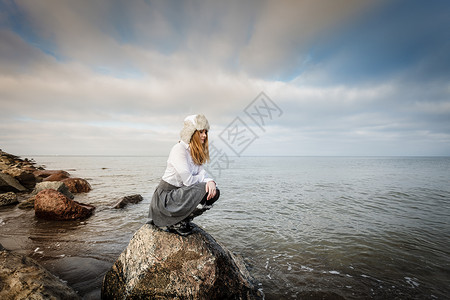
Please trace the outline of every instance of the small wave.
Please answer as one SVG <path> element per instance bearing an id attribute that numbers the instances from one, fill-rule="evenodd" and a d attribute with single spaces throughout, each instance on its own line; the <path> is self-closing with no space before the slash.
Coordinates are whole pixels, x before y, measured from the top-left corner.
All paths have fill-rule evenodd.
<path id="1" fill-rule="evenodd" d="M 303 266 L 302 264 L 301 269 L 309 272 L 315 271 L 313 270 L 315 269 L 305 266 Z"/>
<path id="2" fill-rule="evenodd" d="M 329 274 L 338 275 L 340 275 L 340 272 L 333 270 L 332 271 L 328 271 Z"/>
<path id="3" fill-rule="evenodd" d="M 377 281 L 378 282 L 382 282 L 382 281 L 371 276 L 364 274 L 362 274 L 361 277 Z"/>
<path id="4" fill-rule="evenodd" d="M 404 277 L 405 281 L 413 288 L 417 288 L 420 284 L 417 282 L 417 278 Z"/>
<path id="5" fill-rule="evenodd" d="M 43 255 L 44 251 L 40 250 L 40 248 L 38 247 L 34 250 L 34 254 L 35 253 Z"/>
<path id="6" fill-rule="evenodd" d="M 292 270 L 292 267 L 290 263 L 286 263 L 288 264 L 288 266 L 287 270 L 290 271 Z"/>

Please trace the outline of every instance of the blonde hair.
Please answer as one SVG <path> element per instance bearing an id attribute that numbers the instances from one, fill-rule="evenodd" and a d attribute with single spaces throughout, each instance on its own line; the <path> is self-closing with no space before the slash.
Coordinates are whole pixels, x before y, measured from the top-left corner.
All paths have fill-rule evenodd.
<path id="1" fill-rule="evenodd" d="M 209 153 L 208 134 L 206 137 L 204 144 L 201 143 L 200 134 L 199 130 L 195 130 L 194 134 L 192 136 L 189 144 L 190 146 L 190 151 L 193 162 L 197 165 L 201 165 L 205 163 L 210 161 Z"/>

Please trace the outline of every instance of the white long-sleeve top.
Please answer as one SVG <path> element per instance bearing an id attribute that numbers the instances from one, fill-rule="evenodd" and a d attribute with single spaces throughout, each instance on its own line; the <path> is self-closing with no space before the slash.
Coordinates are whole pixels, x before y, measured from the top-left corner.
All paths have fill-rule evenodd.
<path id="1" fill-rule="evenodd" d="M 190 153 L 190 149 L 189 145 L 182 141 L 173 146 L 170 152 L 167 162 L 167 166 L 164 174 L 162 178 L 165 181 L 173 185 L 178 187 L 185 186 L 189 186 L 198 183 L 203 182 L 207 182 L 213 180 L 207 173 L 204 169 L 202 165 L 196 165 L 193 161 Z"/>

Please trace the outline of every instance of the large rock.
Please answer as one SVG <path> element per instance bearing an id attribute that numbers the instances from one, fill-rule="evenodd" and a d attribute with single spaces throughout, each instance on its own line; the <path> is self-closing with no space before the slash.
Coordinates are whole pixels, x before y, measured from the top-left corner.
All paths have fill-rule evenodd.
<path id="1" fill-rule="evenodd" d="M 7 192 L 9 193 L 4 193 L 0 194 L 0 207 L 14 204 L 18 203 L 17 195 L 16 194 L 12 192 Z"/>
<path id="2" fill-rule="evenodd" d="M 52 181 L 46 181 L 38 183 L 37 183 L 34 189 L 31 194 L 26 200 L 21 202 L 18 206 L 18 208 L 23 209 L 34 209 L 34 205 L 36 196 L 40 191 L 48 189 L 52 189 L 57 191 L 61 193 L 70 199 L 74 199 L 74 195 L 70 192 L 66 185 L 62 182 Z"/>
<path id="3" fill-rule="evenodd" d="M 126 196 L 119 200 L 113 207 L 113 208 L 118 209 L 123 208 L 128 204 L 133 203 L 131 204 L 136 204 L 142 201 L 143 199 L 143 198 L 140 194 L 136 194 L 134 195 Z"/>
<path id="4" fill-rule="evenodd" d="M 63 180 L 62 180 L 68 188 L 70 192 L 75 193 L 89 192 L 91 190 L 91 186 L 90 185 L 85 179 L 79 178 L 68 178 Z"/>
<path id="5" fill-rule="evenodd" d="M 26 188 L 19 183 L 16 179 L 9 175 L 8 174 L 0 173 L 0 191 L 7 192 L 21 192 L 26 191 Z"/>
<path id="6" fill-rule="evenodd" d="M 95 208 L 94 206 L 79 203 L 68 198 L 61 193 L 55 190 L 51 189 L 47 189 L 39 192 L 35 197 L 34 210 L 35 208 L 35 215 L 40 218 L 48 219 L 53 220 L 66 220 L 83 219 L 89 217 L 93 212 Z"/>
<path id="7" fill-rule="evenodd" d="M 80 299 L 76 292 L 59 279 L 50 273 L 36 262 L 30 258 L 16 253 L 11 252 L 5 249 L 0 245 L 0 299 L 32 299 L 36 300 L 53 299 Z"/>
<path id="8" fill-rule="evenodd" d="M 45 180 L 51 176 L 54 175 L 54 177 L 52 178 L 57 178 L 55 177 L 62 178 L 60 180 L 70 177 L 70 175 L 68 172 L 61 170 L 38 170 L 33 172 L 34 176 L 40 180 Z M 54 180 L 46 180 L 49 181 L 56 181 Z"/>
<path id="9" fill-rule="evenodd" d="M 21 183 L 22 185 L 28 189 L 33 189 L 36 184 L 36 178 L 31 172 L 18 167 L 11 167 L 7 169 L 2 172 L 13 177 Z"/>
<path id="10" fill-rule="evenodd" d="M 32 193 L 32 195 L 36 195 L 37 194 L 41 191 L 47 189 L 53 189 L 61 193 L 70 199 L 74 199 L 74 195 L 70 192 L 68 188 L 65 184 L 64 182 L 49 181 L 45 181 L 43 182 L 37 183 Z"/>
<path id="11" fill-rule="evenodd" d="M 216 242 L 213 237 L 198 227 L 194 228 L 194 233 L 186 237 L 162 231 L 150 224 L 145 224 L 135 233 L 128 246 L 122 253 L 111 269 L 105 275 L 102 287 L 102 299 L 242 299 L 263 299 L 263 295 L 257 288 L 242 261 Z"/>
<path id="12" fill-rule="evenodd" d="M 49 176 L 42 180 L 45 181 L 59 181 L 63 180 L 67 178 L 69 178 L 70 174 L 69 176 L 68 173 L 64 171 L 63 171 L 56 173 Z"/>

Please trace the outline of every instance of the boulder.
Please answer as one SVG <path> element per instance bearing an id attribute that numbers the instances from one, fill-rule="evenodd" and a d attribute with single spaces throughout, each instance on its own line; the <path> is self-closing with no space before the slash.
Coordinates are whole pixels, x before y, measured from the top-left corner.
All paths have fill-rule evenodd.
<path id="1" fill-rule="evenodd" d="M 39 180 L 47 180 L 45 179 L 52 175 L 56 175 L 52 178 L 60 177 L 62 181 L 62 179 L 70 177 L 70 175 L 68 172 L 61 170 L 36 170 L 38 171 L 34 171 L 33 174 Z M 56 181 L 54 180 L 48 180 L 51 181 Z"/>
<path id="2" fill-rule="evenodd" d="M 16 194 L 12 192 L 7 192 L 9 193 L 4 193 L 0 194 L 0 207 L 14 204 L 18 203 L 17 195 Z"/>
<path id="3" fill-rule="evenodd" d="M 70 192 L 75 193 L 89 192 L 91 190 L 91 186 L 90 185 L 85 179 L 79 178 L 68 178 L 63 180 L 62 180 L 68 188 Z"/>
<path id="4" fill-rule="evenodd" d="M 43 181 L 60 181 L 64 179 L 69 178 L 68 173 L 64 171 L 63 172 L 59 172 L 51 175 L 43 179 Z"/>
<path id="5" fill-rule="evenodd" d="M 25 187 L 28 189 L 33 189 L 36 184 L 36 177 L 30 172 L 20 168 L 16 167 L 11 167 L 7 169 L 2 172 L 13 177 L 17 180 Z"/>
<path id="6" fill-rule="evenodd" d="M 0 191 L 7 192 L 21 192 L 26 191 L 26 188 L 19 183 L 16 179 L 9 175 L 8 174 L 0 173 Z"/>
<path id="7" fill-rule="evenodd" d="M 53 220 L 68 220 L 83 219 L 89 217 L 94 211 L 95 207 L 90 205 L 84 204 L 71 200 L 61 193 L 55 190 L 51 189 L 47 189 L 39 192 L 35 197 L 34 210 L 35 208 L 35 215 L 40 218 L 48 219 Z"/>
<path id="8" fill-rule="evenodd" d="M 102 288 L 102 299 L 242 299 L 263 299 L 263 294 L 257 288 L 241 259 L 234 255 L 223 247 L 210 235 L 195 225 L 193 234 L 185 237 L 163 231 L 150 224 L 144 224 L 135 234 L 127 247 L 104 277 Z"/>
<path id="9" fill-rule="evenodd" d="M 70 199 L 74 199 L 74 195 L 70 192 L 68 188 L 65 184 L 64 182 L 50 181 L 46 181 L 38 183 L 37 183 L 32 193 L 32 195 L 36 195 L 37 194 L 41 191 L 47 189 L 53 189 L 61 193 Z"/>
<path id="10" fill-rule="evenodd" d="M 33 299 L 37 300 L 52 299 L 81 299 L 76 292 L 62 281 L 50 273 L 31 258 L 6 250 L 0 244 L 0 299 Z"/>
<path id="11" fill-rule="evenodd" d="M 136 204 L 142 201 L 143 199 L 143 197 L 139 194 L 134 194 L 136 195 L 125 196 L 114 205 L 113 208 L 118 209 L 123 208 L 128 204 L 133 203 L 131 204 Z"/>

